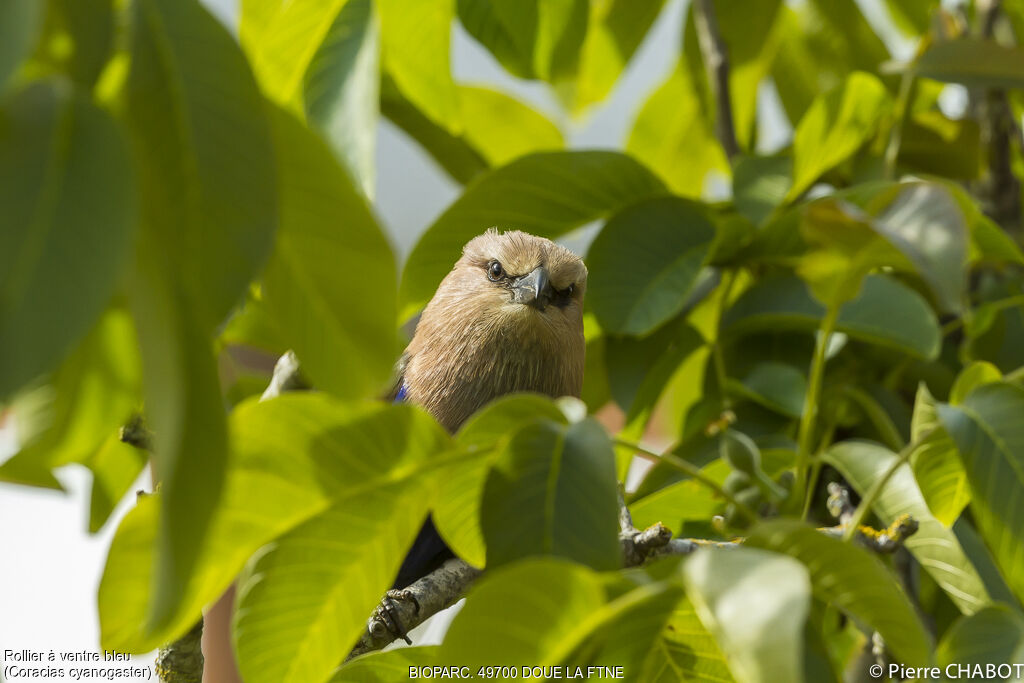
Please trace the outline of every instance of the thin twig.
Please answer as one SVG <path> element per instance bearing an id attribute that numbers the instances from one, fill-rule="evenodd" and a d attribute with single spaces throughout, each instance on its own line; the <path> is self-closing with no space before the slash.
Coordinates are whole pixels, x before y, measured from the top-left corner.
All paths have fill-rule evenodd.
<path id="1" fill-rule="evenodd" d="M 721 36 L 712 0 L 695 0 L 693 5 L 695 26 L 701 52 L 707 73 L 710 89 L 716 104 L 715 128 L 717 137 L 730 161 L 741 153 L 736 137 L 729 85 L 730 68 L 727 48 Z"/>

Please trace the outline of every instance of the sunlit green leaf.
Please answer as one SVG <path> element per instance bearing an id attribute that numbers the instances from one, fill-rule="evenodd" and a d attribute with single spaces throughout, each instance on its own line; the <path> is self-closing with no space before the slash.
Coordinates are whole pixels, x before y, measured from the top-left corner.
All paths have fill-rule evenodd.
<path id="1" fill-rule="evenodd" d="M 486 541 L 488 566 L 493 567 L 529 555 L 553 555 L 570 558 L 598 569 L 613 569 L 620 565 L 617 518 L 614 454 L 604 429 L 592 419 L 566 426 L 550 421 L 531 423 L 517 431 L 497 456 L 486 482 L 481 509 L 481 524 Z"/>
<path id="2" fill-rule="evenodd" d="M 947 527 L 951 527 L 970 500 L 970 494 L 965 473 L 956 451 L 956 447 L 939 420 L 936 402 L 923 383 L 919 388 L 915 401 L 912 423 L 912 438 L 919 442 L 910 459 L 915 478 L 923 496 L 934 516 Z"/>
<path id="3" fill-rule="evenodd" d="M 393 79 L 405 97 L 433 121 L 453 134 L 459 133 L 462 128 L 455 85 L 452 79 L 449 57 L 452 22 L 455 12 L 455 0 L 422 0 L 412 3 L 401 0 L 376 0 L 375 5 L 380 14 L 383 67 Z"/>
<path id="4" fill-rule="evenodd" d="M 664 180 L 674 193 L 686 197 L 698 198 L 703 195 L 708 174 L 714 171 L 728 171 L 728 162 L 702 106 L 698 87 L 685 64 L 680 62 L 662 85 L 652 93 L 639 110 L 625 147 L 629 153 L 646 164 Z"/>
<path id="5" fill-rule="evenodd" d="M 121 441 L 116 433 L 108 437 L 100 447 L 86 463 L 93 475 L 90 498 L 89 533 L 96 533 L 106 524 L 115 507 L 129 491 L 149 460 L 149 454 L 145 451 Z"/>
<path id="6" fill-rule="evenodd" d="M 435 421 L 412 406 L 344 403 L 323 394 L 305 392 L 285 395 L 266 402 L 247 401 L 235 409 L 230 418 L 232 451 L 228 464 L 224 493 L 208 534 L 204 537 L 188 587 L 165 628 L 154 630 L 145 629 L 146 606 L 151 590 L 153 552 L 157 538 L 157 505 L 162 494 L 144 497 L 122 522 L 114 538 L 99 592 L 101 641 L 106 649 L 144 653 L 188 630 L 200 616 L 202 608 L 221 595 L 256 549 L 336 508 L 339 502 L 413 480 L 427 484 L 426 474 L 441 466 L 436 456 L 449 441 Z M 380 511 L 362 507 L 349 507 L 355 521 L 366 523 Z M 369 585 L 350 591 L 350 599 L 365 600 L 373 588 Z M 368 613 L 343 636 L 354 640 Z M 344 657 L 343 653 L 324 667 L 333 667 Z"/>
<path id="7" fill-rule="evenodd" d="M 871 74 L 855 71 L 845 82 L 843 86 L 819 96 L 797 126 L 794 139 L 794 169 L 793 183 L 788 193 L 788 200 L 794 200 L 804 193 L 821 175 L 847 159 L 875 134 L 878 123 L 891 107 L 890 99 L 881 82 Z"/>
<path id="8" fill-rule="evenodd" d="M 0 397 L 6 397 L 33 378 L 54 368 L 79 339 L 85 335 L 109 303 L 129 257 L 136 220 L 137 204 L 128 148 L 113 118 L 65 85 L 38 83 L 0 102 L 0 202 L 4 207 L 0 220 Z"/>
<path id="9" fill-rule="evenodd" d="M 613 216 L 595 240 L 587 254 L 587 264 L 593 274 L 588 281 L 588 301 L 604 330 L 613 334 L 646 335 L 681 311 L 708 257 L 716 234 L 715 226 L 701 205 L 675 197 L 658 197 L 628 207 Z"/>
<path id="10" fill-rule="evenodd" d="M 802 522 L 794 520 L 776 520 L 762 523 L 749 534 L 744 544 L 787 554 L 801 561 L 809 571 L 815 597 L 832 604 L 867 624 L 879 633 L 898 660 L 912 666 L 924 666 L 929 662 L 931 647 L 928 635 L 908 598 L 898 585 L 896 577 L 880 560 L 865 549 L 826 535 Z M 872 590 L 850 590 L 850 586 L 870 586 Z"/>
<path id="11" fill-rule="evenodd" d="M 501 229 L 521 229 L 537 235 L 553 238 L 585 223 L 600 218 L 641 199 L 664 192 L 664 187 L 648 170 L 629 157 L 615 152 L 575 151 L 531 154 L 478 178 L 466 190 L 426 231 L 414 248 L 405 266 L 400 293 L 400 319 L 407 319 L 421 308 L 433 293 L 437 284 L 458 258 L 465 243 L 491 226 Z"/>
<path id="12" fill-rule="evenodd" d="M 1006 580 L 1019 599 L 1024 599 L 1024 509 L 1017 504 L 1024 496 L 1024 423 L 1019 419 L 1024 409 L 1024 390 L 1010 383 L 993 383 L 976 388 L 959 406 L 939 406 L 938 411 L 943 425 L 957 446 L 971 490 L 971 509 L 981 532 L 1001 569 Z"/>
<path id="13" fill-rule="evenodd" d="M 138 0 L 132 10 L 131 70 L 126 85 L 126 113 L 138 156 L 146 160 L 141 176 L 143 227 L 131 292 L 143 361 L 147 417 L 156 436 L 157 470 L 164 492 L 154 600 L 149 627 L 165 627 L 184 592 L 221 489 L 227 443 L 218 380 L 208 335 L 240 298 L 269 253 L 277 220 L 273 154 L 263 101 L 241 49 L 223 26 L 194 0 Z"/>
<path id="14" fill-rule="evenodd" d="M 660 13 L 665 0 L 591 0 L 588 25 L 580 56 L 579 72 L 574 87 L 572 106 L 575 111 L 580 111 L 589 105 L 603 100 L 608 94 Z"/>
<path id="15" fill-rule="evenodd" d="M 753 683 L 765 683 L 784 680 L 796 683 L 803 680 L 803 630 L 810 604 L 811 585 L 807 571 L 802 564 L 791 558 L 757 549 L 741 547 L 732 549 L 706 549 L 693 555 L 683 566 L 687 595 L 694 605 L 702 623 L 715 637 L 736 680 Z"/>
<path id="16" fill-rule="evenodd" d="M 284 3 L 279 0 L 243 0 L 240 36 L 263 90 L 272 100 L 307 117 L 312 125 L 323 131 L 367 195 L 372 195 L 374 169 L 375 129 L 379 83 L 379 21 L 370 0 L 302 0 Z"/>
<path id="17" fill-rule="evenodd" d="M 334 504 L 313 518 L 278 537 L 271 546 L 256 554 L 239 577 L 233 631 L 236 655 L 242 675 L 250 682 L 307 683 L 324 680 L 360 636 L 368 615 L 391 584 L 426 515 L 431 496 L 424 496 L 422 481 L 405 481 L 337 498 Z"/>
<path id="18" fill-rule="evenodd" d="M 566 424 L 565 418 L 549 398 L 533 394 L 517 394 L 497 399 L 469 418 L 457 434 L 457 444 L 461 448 L 476 455 L 468 462 L 458 462 L 439 481 L 439 493 L 432 513 L 435 526 L 450 548 L 461 558 L 477 567 L 483 567 L 486 562 L 486 549 L 481 523 L 481 507 L 487 475 L 497 453 L 495 449 L 526 423 L 538 420 L 546 420 Z"/>
<path id="19" fill-rule="evenodd" d="M 677 606 L 648 656 L 641 674 L 642 680 L 658 683 L 673 683 L 680 680 L 691 680 L 703 683 L 727 683 L 733 680 L 724 656 L 714 638 L 701 623 L 692 604 L 688 599 L 683 599 Z"/>
<path id="20" fill-rule="evenodd" d="M 506 69 L 520 78 L 541 79 L 552 83 L 574 76 L 578 67 L 580 49 L 587 31 L 588 1 L 582 0 L 458 0 L 459 19 L 468 32 L 491 52 Z"/>
<path id="21" fill-rule="evenodd" d="M 264 302 L 285 343 L 295 351 L 313 385 L 345 397 L 366 397 L 377 394 L 387 383 L 396 354 L 394 328 L 397 276 L 389 244 L 364 200 L 323 142 L 285 112 L 277 111 L 271 116 L 278 159 L 281 222 L 276 247 L 264 277 Z"/>
<path id="22" fill-rule="evenodd" d="M 948 529 L 931 514 L 908 465 L 897 469 L 874 503 L 873 510 L 884 524 L 890 524 L 902 515 L 907 514 L 919 523 L 919 530 L 905 541 L 905 546 L 963 613 L 971 614 L 990 602 L 990 592 L 997 593 L 999 589 L 987 586 L 980 572 L 969 558 L 969 553 L 958 529 Z M 844 441 L 834 446 L 824 454 L 825 461 L 835 467 L 860 495 L 864 495 L 887 470 L 897 455 L 883 446 L 864 442 Z"/>

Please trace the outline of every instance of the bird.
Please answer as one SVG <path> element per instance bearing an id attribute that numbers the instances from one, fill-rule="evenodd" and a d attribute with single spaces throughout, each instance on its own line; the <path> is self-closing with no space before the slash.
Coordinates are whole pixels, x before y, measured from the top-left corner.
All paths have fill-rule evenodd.
<path id="1" fill-rule="evenodd" d="M 581 257 L 548 239 L 517 230 L 500 231 L 493 227 L 469 241 L 423 311 L 411 340 L 397 364 L 396 381 L 388 398 L 397 402 L 405 401 L 424 408 L 449 432 L 454 434 L 471 415 L 497 397 L 516 392 L 534 392 L 553 397 L 581 395 L 585 357 L 583 307 L 588 271 Z M 428 517 L 402 564 L 389 595 L 394 595 L 454 556 Z M 399 625 L 396 635 L 408 639 Z"/>

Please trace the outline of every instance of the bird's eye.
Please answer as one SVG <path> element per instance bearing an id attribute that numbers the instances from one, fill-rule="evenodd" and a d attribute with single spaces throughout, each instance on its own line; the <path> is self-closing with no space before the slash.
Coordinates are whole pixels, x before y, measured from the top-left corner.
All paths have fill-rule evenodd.
<path id="1" fill-rule="evenodd" d="M 567 294 L 571 296 L 574 292 L 575 288 L 575 284 L 570 284 L 566 290 Z"/>
<path id="2" fill-rule="evenodd" d="M 494 260 L 489 263 L 487 271 L 489 279 L 492 281 L 499 281 L 505 274 L 502 266 L 499 261 Z"/>

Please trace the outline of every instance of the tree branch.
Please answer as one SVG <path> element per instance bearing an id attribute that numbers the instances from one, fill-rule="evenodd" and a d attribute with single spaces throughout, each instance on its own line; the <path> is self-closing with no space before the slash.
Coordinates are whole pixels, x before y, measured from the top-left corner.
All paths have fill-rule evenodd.
<path id="1" fill-rule="evenodd" d="M 741 152 L 736 138 L 729 85 L 730 68 L 727 49 L 721 37 L 712 0 L 694 0 L 693 4 L 695 27 L 712 95 L 716 103 L 715 134 L 731 162 Z"/>
<path id="2" fill-rule="evenodd" d="M 975 193 L 985 213 L 1010 234 L 1020 240 L 1022 227 L 1021 183 L 1012 170 L 1012 148 L 1020 133 L 1018 124 L 1013 115 L 1005 90 L 992 88 L 985 91 L 972 93 L 973 109 L 981 130 L 981 142 L 987 153 L 988 170 L 986 176 L 975 186 Z M 996 26 L 1001 14 L 1002 0 L 977 0 L 978 33 L 987 40 L 994 40 Z"/>

